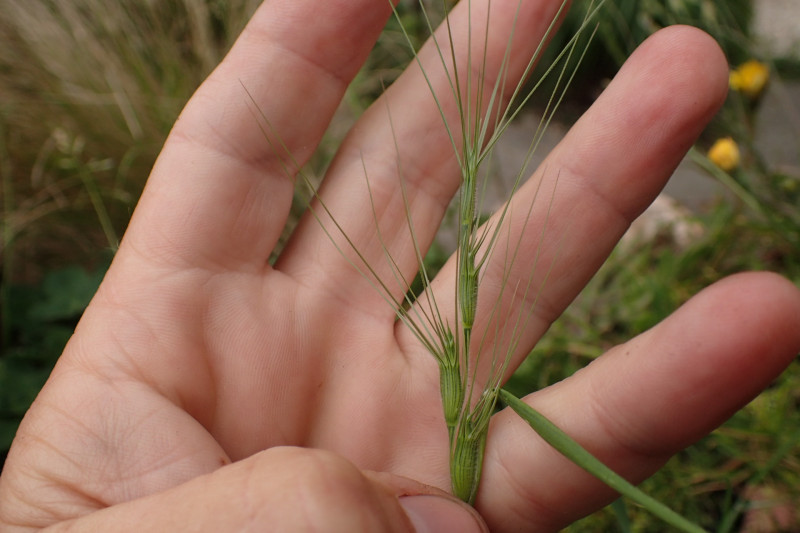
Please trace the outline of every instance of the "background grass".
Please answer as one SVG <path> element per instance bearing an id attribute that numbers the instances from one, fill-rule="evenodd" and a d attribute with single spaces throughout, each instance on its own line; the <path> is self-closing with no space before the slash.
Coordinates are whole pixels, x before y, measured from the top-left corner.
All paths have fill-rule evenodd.
<path id="1" fill-rule="evenodd" d="M 2 241 L 0 391 L 0 453 L 5 454 L 21 417 L 38 391 L 104 273 L 163 140 L 187 98 L 222 57 L 259 2 L 255 0 L 119 0 L 0 0 L 0 180 L 2 184 Z M 607 349 L 656 324 L 698 290 L 731 273 L 755 269 L 776 270 L 800 285 L 800 178 L 796 169 L 771 168 L 756 148 L 752 123 L 759 104 L 734 93 L 698 146 L 699 160 L 711 139 L 732 134 L 743 148 L 743 165 L 729 176 L 709 165 L 708 172 L 739 187 L 740 197 L 723 199 L 686 221 L 701 229 L 690 243 L 678 244 L 669 225 L 647 240 L 633 240 L 617 251 L 530 356 L 508 387 L 519 395 L 565 378 Z M 664 470 L 643 484 L 645 490 L 712 531 L 800 531 L 800 445 L 800 374 L 796 363 L 762 395 L 719 430 L 672 460 Z M 717 37 L 734 65 L 756 54 L 748 29 L 752 13 L 749 0 L 620 1 L 605 4 L 596 42 L 570 96 L 572 105 L 586 105 L 634 47 L 659 27 L 678 22 L 701 26 Z M 391 22 L 350 91 L 311 169 L 323 169 L 347 125 L 397 76 L 410 56 L 396 22 Z M 665 531 L 662 525 L 636 508 L 617 504 L 572 526 L 568 531 Z M 425 27 L 414 1 L 400 4 L 401 17 L 415 39 L 424 39 Z M 769 57 L 760 57 L 773 65 L 773 85 L 783 73 L 798 72 L 796 59 L 780 58 L 778 71 Z M 430 255 L 434 264 L 444 256 L 438 248 Z M 579 20 L 571 17 L 565 23 L 567 31 Z"/>

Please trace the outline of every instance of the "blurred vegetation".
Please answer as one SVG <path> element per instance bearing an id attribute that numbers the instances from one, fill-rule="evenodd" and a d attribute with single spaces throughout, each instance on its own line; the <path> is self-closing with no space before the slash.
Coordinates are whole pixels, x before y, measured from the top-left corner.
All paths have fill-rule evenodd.
<path id="1" fill-rule="evenodd" d="M 3 269 L 5 279 L 38 279 L 48 269 L 71 259 L 82 262 L 100 246 L 116 246 L 155 158 L 174 120 L 192 92 L 223 56 L 259 1 L 185 0 L 156 1 L 54 0 L 0 0 L 0 95 L 0 129 L 5 152 Z M 104 232 L 95 232 L 100 217 Z"/>
<path id="2" fill-rule="evenodd" d="M 193 90 L 225 54 L 259 1 L 255 0 L 66 0 L 0 0 L 0 162 L 2 189 L 2 277 L 0 281 L 0 455 L 5 453 L 23 413 L 41 387 L 105 270 L 169 128 Z M 518 395 L 564 379 L 609 348 L 653 326 L 703 287 L 732 273 L 756 269 L 774 270 L 800 284 L 800 178 L 798 168 L 772 167 L 755 142 L 755 120 L 761 100 L 732 92 L 725 107 L 692 153 L 694 161 L 733 192 L 705 212 L 692 216 L 690 222 L 703 230 L 688 244 L 678 244 L 669 226 L 650 239 L 629 242 L 613 256 L 525 362 L 508 387 Z M 768 525 L 772 510 L 796 509 L 800 500 L 800 374 L 796 365 L 718 431 L 673 459 L 665 469 L 644 484 L 644 490 L 713 531 L 800 531 L 800 519 L 795 512 L 784 526 Z M 750 0 L 619 0 L 603 5 L 597 35 L 571 97 L 581 105 L 590 101 L 633 49 L 656 29 L 676 22 L 704 28 L 718 39 L 735 66 L 755 55 L 749 28 L 752 11 Z M 314 164 L 321 169 L 330 158 L 347 122 L 358 115 L 402 70 L 411 57 L 397 22 L 392 20 L 350 91 L 325 143 Z M 572 526 L 568 531 L 663 531 L 663 526 L 636 508 L 618 504 Z M 713 139 L 731 135 L 742 151 L 741 163 L 729 173 L 713 165 L 704 155 Z M 421 42 L 428 30 L 417 2 L 402 0 L 398 12 L 412 39 Z M 584 0 L 577 0 L 563 31 L 554 37 L 554 50 L 580 22 Z M 770 66 L 772 90 L 779 86 L 781 72 L 769 58 L 759 57 Z M 435 247 L 431 261 L 442 262 L 445 254 Z M 796 67 L 797 62 L 783 57 L 778 65 Z M 751 524 L 758 519 L 768 521 L 760 530 Z"/>
<path id="3" fill-rule="evenodd" d="M 592 53 L 598 58 L 603 58 L 601 62 L 606 64 L 609 60 L 619 67 L 635 48 L 656 31 L 667 26 L 677 24 L 687 24 L 703 29 L 715 38 L 732 62 L 740 62 L 748 58 L 751 51 L 749 28 L 753 13 L 752 1 L 748 0 L 618 0 L 604 3 L 599 16 L 602 22 L 598 27 L 599 44 Z M 580 22 L 575 14 L 592 0 L 578 0 L 565 26 L 566 31 Z"/>
<path id="4" fill-rule="evenodd" d="M 683 24 L 694 26 L 702 29 L 714 37 L 721 46 L 732 63 L 737 63 L 748 58 L 753 49 L 749 33 L 752 16 L 752 0 L 609 0 L 601 5 L 597 16 L 598 24 L 594 43 L 587 52 L 584 63 L 591 66 L 580 73 L 572 84 L 571 99 L 588 104 L 598 95 L 607 81 L 642 42 L 656 31 L 670 25 Z M 575 0 L 559 31 L 555 34 L 550 46 L 543 55 L 541 66 L 531 79 L 538 79 L 537 75 L 552 59 L 581 25 L 583 21 L 583 15 L 589 8 L 598 4 L 598 0 Z M 541 94 L 549 94 L 545 89 Z"/>

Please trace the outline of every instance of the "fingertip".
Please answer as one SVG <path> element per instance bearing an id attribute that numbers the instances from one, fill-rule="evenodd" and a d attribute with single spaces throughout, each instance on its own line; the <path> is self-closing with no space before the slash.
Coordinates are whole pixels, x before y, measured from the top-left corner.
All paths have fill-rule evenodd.
<path id="1" fill-rule="evenodd" d="M 614 213 L 622 214 L 626 222 L 633 220 L 650 204 L 708 123 L 724 103 L 727 90 L 727 63 L 720 48 L 708 34 L 689 26 L 672 26 L 658 32 L 641 44 L 625 63 L 604 92 L 575 126 L 551 157 L 556 157 L 552 165 L 566 170 L 580 187 L 587 187 L 614 204 Z"/>
<path id="2" fill-rule="evenodd" d="M 795 358 L 800 350 L 800 292 L 791 282 L 776 274 L 764 272 L 751 272 L 730 276 L 703 290 L 656 327 L 614 350 L 607 359 L 606 381 L 596 387 L 603 390 L 602 396 L 608 399 L 609 412 L 626 413 L 627 422 L 620 423 L 618 427 L 638 428 L 638 438 L 629 433 L 627 439 L 631 447 L 665 455 L 685 447 L 721 424 L 773 382 Z M 665 420 L 680 420 L 680 431 L 675 431 Z M 664 420 L 653 418 L 652 413 L 663 414 Z"/>
<path id="3" fill-rule="evenodd" d="M 657 32 L 644 42 L 640 48 L 646 50 L 651 47 L 657 49 L 659 63 L 663 66 L 671 67 L 675 74 L 679 74 L 698 92 L 717 107 L 723 103 L 728 91 L 728 62 L 722 49 L 714 38 L 699 28 L 685 25 L 674 25 Z"/>
<path id="4" fill-rule="evenodd" d="M 733 323 L 735 331 L 740 329 L 737 325 L 750 328 L 761 333 L 758 337 L 762 343 L 769 345 L 788 363 L 800 350 L 800 289 L 792 281 L 774 272 L 744 272 L 726 278 L 708 288 L 709 296 L 716 298 L 726 298 L 725 305 L 710 304 L 715 306 L 723 319 Z"/>
<path id="5" fill-rule="evenodd" d="M 626 479 L 640 481 L 655 472 L 669 456 L 712 431 L 773 382 L 795 358 L 800 348 L 800 290 L 792 282 L 774 273 L 753 272 L 733 275 L 703 290 L 659 325 L 611 351 L 571 377 L 524 399 Z M 505 411 L 495 416 L 487 447 L 484 487 L 493 487 L 479 493 L 479 508 L 493 528 L 513 530 L 523 527 L 553 530 L 610 501 L 614 494 L 592 480 L 576 466 L 569 463 L 530 430 L 513 412 Z M 495 512 L 501 500 L 506 513 Z"/>
<path id="6" fill-rule="evenodd" d="M 645 120 L 650 119 L 649 129 L 669 135 L 675 141 L 677 160 L 681 158 L 708 122 L 724 103 L 728 89 L 728 69 L 726 57 L 717 42 L 708 34 L 697 28 L 681 25 L 666 27 L 652 35 L 639 46 L 620 70 L 614 80 L 625 88 L 618 93 L 622 99 L 632 102 L 651 102 L 648 113 L 644 114 Z"/>

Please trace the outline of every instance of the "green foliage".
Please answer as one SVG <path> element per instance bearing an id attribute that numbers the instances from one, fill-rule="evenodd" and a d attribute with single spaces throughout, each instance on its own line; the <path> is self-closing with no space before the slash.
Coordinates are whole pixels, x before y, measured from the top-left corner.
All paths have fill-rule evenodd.
<path id="1" fill-rule="evenodd" d="M 608 54 L 620 65 L 633 50 L 637 46 L 654 32 L 669 25 L 686 24 L 698 27 L 709 33 L 715 38 L 730 57 L 745 58 L 750 24 L 753 9 L 751 0 L 620 0 L 606 3 L 604 17 L 608 24 L 599 30 L 600 36 L 599 40 Z"/>
<path id="2" fill-rule="evenodd" d="M 724 107 L 709 130 L 711 134 L 706 136 L 729 136 L 737 143 L 741 152 L 741 164 L 729 173 L 715 167 L 699 150 L 693 153 L 693 159 L 710 174 L 733 192 L 748 210 L 747 215 L 770 243 L 772 253 L 781 256 L 772 260 L 788 262 L 784 267 L 788 269 L 796 268 L 798 259 L 795 251 L 800 245 L 800 210 L 796 209 L 800 201 L 800 171 L 789 165 L 777 165 L 767 159 L 757 146 L 755 116 L 762 101 L 762 94 L 752 98 L 732 90 Z M 787 120 L 800 109 L 795 105 L 793 109 L 787 109 Z M 779 79 L 771 82 L 780 91 L 782 83 Z M 776 73 L 773 66 L 773 78 Z"/>

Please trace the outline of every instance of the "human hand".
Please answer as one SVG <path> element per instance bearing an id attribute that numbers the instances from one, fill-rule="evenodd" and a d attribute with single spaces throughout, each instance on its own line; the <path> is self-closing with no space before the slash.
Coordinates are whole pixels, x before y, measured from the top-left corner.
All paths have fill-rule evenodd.
<path id="1" fill-rule="evenodd" d="M 337 252 L 314 219 L 305 219 L 273 268 L 267 263 L 288 215 L 294 183 L 285 175 L 282 156 L 267 145 L 242 91 L 245 86 L 297 161 L 308 159 L 390 11 L 385 2 L 361 0 L 272 0 L 263 4 L 233 50 L 186 106 L 157 163 L 115 260 L 52 375 L 20 427 L 0 482 L 0 525 L 12 532 L 57 525 L 72 530 L 236 531 L 241 530 L 412 531 L 408 515 L 419 525 L 437 515 L 462 532 L 475 520 L 463 508 L 429 496 L 414 500 L 397 496 L 425 494 L 449 487 L 447 440 L 441 409 L 437 364 L 367 282 Z M 708 432 L 765 387 L 800 351 L 800 294 L 790 283 L 770 274 L 747 274 L 728 279 L 704 291 L 656 328 L 616 348 L 573 377 L 525 399 L 626 478 L 637 481 L 653 473 L 672 454 Z M 558 174 L 558 192 L 548 215 L 553 223 L 570 216 L 568 240 L 554 238 L 524 246 L 515 276 L 526 280 L 534 244 L 555 261 L 557 276 L 548 280 L 511 367 L 515 366 L 600 265 L 632 219 L 648 205 L 724 97 L 728 77 L 724 58 L 709 37 L 689 28 L 671 28 L 653 37 L 635 53 L 599 100 L 547 159 L 541 179 Z M 409 278 L 417 265 L 404 227 L 405 209 L 396 181 L 397 159 L 404 167 L 418 241 L 428 242 L 461 178 L 419 68 L 413 66 L 384 96 L 395 111 L 391 128 L 381 101 L 365 114 L 346 139 L 325 180 L 321 196 L 362 253 L 379 263 L 384 251 L 374 237 L 373 201 L 385 242 Z M 545 444 L 508 409 L 493 418 L 476 507 L 493 531 L 552 531 L 592 511 L 615 496 Z M 515 45 L 526 58 L 538 42 L 561 1 L 522 2 Z M 491 22 L 498 36 L 507 32 L 517 1 L 493 2 Z M 444 294 L 451 289 L 455 269 L 446 265 L 433 287 Z M 499 38 L 488 54 L 490 65 L 501 61 L 506 38 Z M 451 19 L 463 38 L 464 2 Z M 368 166 L 373 199 L 364 190 L 363 166 Z M 531 187 L 518 192 L 518 201 L 530 205 Z M 543 218 L 537 214 L 528 221 L 534 235 Z M 422 57 L 435 74 L 436 57 Z M 430 78 L 444 95 L 444 78 Z"/>

